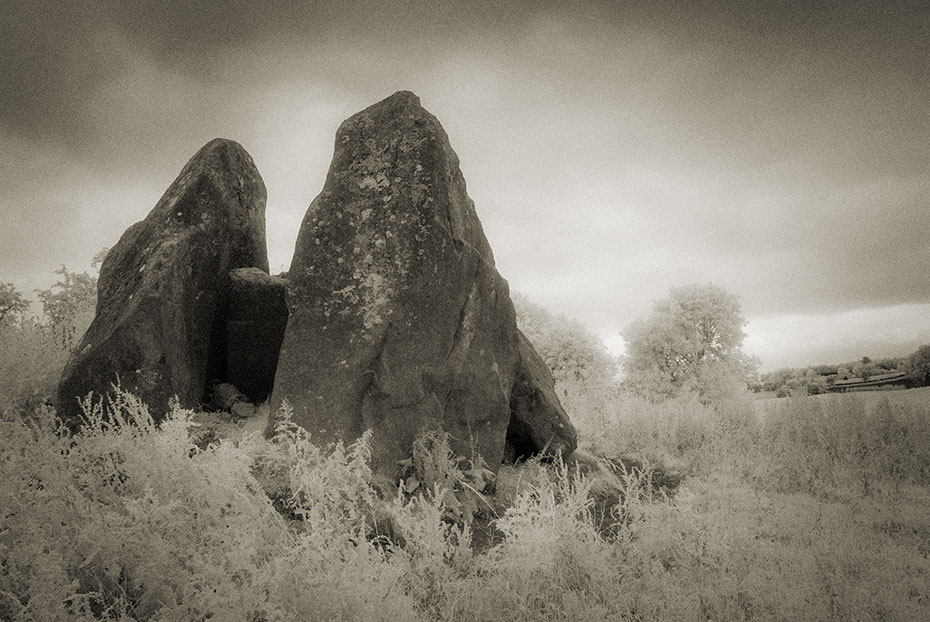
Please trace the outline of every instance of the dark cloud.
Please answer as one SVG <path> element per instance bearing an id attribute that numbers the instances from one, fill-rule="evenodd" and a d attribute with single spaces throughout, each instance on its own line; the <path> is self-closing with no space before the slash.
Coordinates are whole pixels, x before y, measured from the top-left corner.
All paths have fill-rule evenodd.
<path id="1" fill-rule="evenodd" d="M 91 131 L 84 119 L 83 105 L 89 92 L 93 92 L 110 74 L 110 62 L 106 57 L 95 53 L 94 31 L 87 26 L 95 20 L 94 12 L 78 3 L 32 2 L 28 0 L 12 0 L 5 3 L 0 15 L 0 81 L 0 127 L 29 139 L 52 142 L 85 140 Z"/>
<path id="2" fill-rule="evenodd" d="M 370 49 L 373 55 L 387 46 L 409 50 L 398 59 L 421 61 L 462 39 L 498 50 L 522 27 L 538 18 L 574 23 L 594 39 L 600 37 L 649 37 L 691 55 L 710 55 L 721 60 L 731 85 L 740 83 L 744 67 L 788 66 L 802 78 L 809 63 L 830 65 L 827 69 L 847 74 L 845 79 L 867 81 L 881 73 L 900 84 L 925 88 L 929 79 L 927 10 L 924 2 L 847 2 L 840 4 L 802 2 L 709 2 L 683 3 L 598 1 L 567 3 L 522 0 L 515 2 L 468 1 L 464 2 L 349 0 L 338 2 L 314 2 L 230 0 L 225 2 L 180 0 L 80 0 L 64 3 L 9 0 L 0 18 L 0 51 L 5 59 L 0 72 L 5 87 L 0 94 L 0 121 L 9 130 L 31 138 L 80 141 L 94 131 L 85 118 L 95 90 L 124 70 L 124 44 L 143 56 L 178 73 L 203 78 L 242 52 L 262 54 L 272 49 L 287 55 L 305 55 L 312 64 L 314 51 L 328 44 L 339 44 L 348 52 Z M 593 67 L 604 59 L 588 58 Z"/>
<path id="3" fill-rule="evenodd" d="M 395 3 L 360 0 L 315 2 L 228 0 L 224 2 L 177 0 L 76 0 L 61 3 L 29 0 L 9 0 L 0 13 L 0 53 L 4 60 L 0 68 L 0 128 L 31 140 L 55 141 L 77 146 L 96 137 L 100 125 L 94 118 L 95 97 L 101 88 L 123 78 L 132 55 L 143 59 L 181 77 L 208 81 L 232 62 L 249 63 L 251 58 L 272 63 L 260 68 L 265 74 L 277 74 L 283 66 L 295 70 L 287 58 L 296 58 L 310 72 L 346 77 L 339 58 L 317 53 L 336 45 L 349 61 L 360 55 L 376 65 L 394 57 L 400 62 L 394 69 L 403 74 L 403 63 L 419 63 L 459 38 L 487 32 L 499 33 L 543 8 L 533 3 L 463 2 L 443 3 L 421 0 Z M 385 58 L 385 47 L 406 51 Z M 254 74 L 239 79 L 257 79 Z"/>

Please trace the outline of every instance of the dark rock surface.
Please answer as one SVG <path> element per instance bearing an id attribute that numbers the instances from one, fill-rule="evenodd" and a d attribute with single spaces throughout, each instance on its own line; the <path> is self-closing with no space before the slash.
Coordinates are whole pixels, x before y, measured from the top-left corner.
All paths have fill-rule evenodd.
<path id="1" fill-rule="evenodd" d="M 281 277 L 270 275 L 258 268 L 237 268 L 230 273 L 229 307 L 226 338 L 227 356 L 227 369 L 225 380 L 234 385 L 253 402 L 262 402 L 271 396 L 279 353 L 288 317 L 286 302 L 287 280 Z"/>
<path id="2" fill-rule="evenodd" d="M 507 433 L 508 456 L 515 459 L 537 454 L 569 456 L 577 447 L 577 434 L 557 396 L 551 371 L 523 333 L 519 331 L 520 365 L 510 400 L 511 418 Z"/>
<path id="3" fill-rule="evenodd" d="M 289 275 L 288 304 L 290 315 L 280 355 L 272 401 L 273 412 L 285 398 L 292 405 L 296 422 L 309 430 L 316 441 L 352 440 L 372 428 L 372 464 L 375 472 L 396 477 L 418 431 L 442 428 L 450 433 L 454 451 L 466 457 L 481 455 L 493 471 L 500 466 L 510 414 L 510 396 L 519 363 L 519 341 L 507 282 L 497 272 L 491 250 L 466 190 L 458 159 L 437 119 L 422 108 L 415 94 L 402 91 L 346 120 L 337 132 L 334 158 L 322 193 L 312 203 L 301 226 Z"/>
<path id="4" fill-rule="evenodd" d="M 233 384 L 227 382 L 210 384 L 206 389 L 205 402 L 203 405 L 204 410 L 212 412 L 221 411 L 229 411 L 234 404 L 249 400 L 246 395 L 242 394 Z"/>
<path id="5" fill-rule="evenodd" d="M 217 138 L 198 150 L 147 217 L 129 228 L 109 253 L 102 266 L 98 283 L 98 301 L 95 319 L 66 365 L 58 391 L 57 410 L 66 421 L 77 422 L 80 412 L 77 399 L 92 390 L 99 398 L 119 378 L 123 388 L 132 391 L 148 404 L 155 419 L 162 418 L 170 398 L 176 394 L 184 406 L 195 406 L 203 395 L 207 381 L 223 378 L 226 372 L 225 330 L 230 270 L 241 267 L 268 269 L 264 217 L 266 194 L 264 184 L 249 155 L 238 143 Z"/>

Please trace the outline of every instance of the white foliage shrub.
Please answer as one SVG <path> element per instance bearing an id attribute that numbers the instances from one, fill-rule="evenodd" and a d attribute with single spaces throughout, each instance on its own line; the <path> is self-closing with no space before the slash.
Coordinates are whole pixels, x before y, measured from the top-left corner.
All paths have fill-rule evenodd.
<path id="1" fill-rule="evenodd" d="M 692 395 L 657 403 L 621 393 L 599 393 L 589 381 L 577 382 L 578 404 L 595 405 L 578 421 L 583 443 L 604 455 L 640 457 L 647 467 L 623 471 L 605 488 L 603 471 L 586 477 L 578 464 L 530 462 L 500 469 L 495 483 L 490 470 L 452 455 L 446 436 L 433 432 L 418 439 L 403 482 L 395 488 L 378 481 L 369 468 L 369 438 L 322 448 L 282 410 L 271 440 L 254 434 L 196 444 L 196 414 L 175 406 L 159 426 L 137 398 L 118 389 L 107 403 L 86 402 L 87 420 L 78 434 L 61 430 L 48 407 L 26 413 L 8 409 L 0 419 L 0 621 L 72 620 L 241 621 L 329 620 L 452 621 L 637 620 L 930 619 L 930 418 L 924 393 L 901 392 L 872 402 L 856 396 L 801 397 L 762 407 L 741 397 L 707 405 Z M 656 492 L 654 464 L 672 466 L 686 477 L 673 496 Z M 482 515 L 496 535 L 479 546 L 474 531 Z"/>

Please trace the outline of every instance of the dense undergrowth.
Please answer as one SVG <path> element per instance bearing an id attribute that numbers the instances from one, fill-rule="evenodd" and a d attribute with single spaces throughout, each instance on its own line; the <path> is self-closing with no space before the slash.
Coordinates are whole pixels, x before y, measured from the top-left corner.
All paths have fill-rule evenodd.
<path id="1" fill-rule="evenodd" d="M 598 476 L 564 464 L 529 463 L 501 469 L 492 495 L 487 470 L 454 458 L 441 434 L 421 438 L 400 489 L 373 476 L 368 465 L 368 440 L 323 448 L 284 416 L 273 440 L 258 433 L 199 435 L 198 414 L 176 407 L 158 427 L 135 397 L 119 392 L 107 415 L 97 406 L 77 436 L 58 429 L 53 412 L 36 398 L 48 390 L 67 343 L 36 328 L 5 351 L 0 426 L 0 620 L 475 620 L 930 620 L 930 413 L 927 399 L 899 399 L 910 391 L 868 401 L 856 396 L 797 397 L 763 406 L 740 396 L 712 406 L 684 399 L 657 404 L 615 392 L 601 379 L 560 380 L 560 390 L 588 455 L 634 457 L 647 466 L 621 473 L 619 487 L 604 489 Z M 675 494 L 666 495 L 649 485 L 653 465 L 684 477 Z"/>
<path id="2" fill-rule="evenodd" d="M 54 395 L 62 370 L 71 351 L 77 344 L 94 315 L 91 310 L 74 321 L 64 324 L 40 323 L 33 320 L 26 320 L 14 326 L 0 326 L 0 414 L 21 411 L 31 412 Z"/>
<path id="3" fill-rule="evenodd" d="M 658 406 L 621 397 L 611 405 L 622 410 L 579 421 L 591 452 L 634 454 L 649 463 L 672 463 L 688 476 L 674 497 L 653 493 L 642 473 L 629 476 L 608 533 L 592 517 L 593 480 L 564 465 L 529 464 L 502 471 L 499 489 L 510 491 L 506 510 L 495 495 L 478 495 L 481 479 L 452 457 L 439 436 L 422 445 L 406 485 L 396 491 L 374 480 L 368 466 L 368 441 L 322 449 L 285 417 L 272 441 L 253 433 L 197 447 L 193 413 L 176 407 L 165 422 L 155 427 L 143 403 L 120 393 L 107 419 L 98 408 L 78 436 L 62 434 L 48 408 L 26 418 L 7 414 L 0 425 L 0 620 L 570 620 L 927 619 L 930 611 L 930 420 L 926 409 L 883 400 L 868 410 L 855 398 L 798 398 L 759 414 L 748 401 L 713 409 L 685 402 Z M 499 536 L 493 547 L 472 547 L 472 514 L 490 513 Z"/>

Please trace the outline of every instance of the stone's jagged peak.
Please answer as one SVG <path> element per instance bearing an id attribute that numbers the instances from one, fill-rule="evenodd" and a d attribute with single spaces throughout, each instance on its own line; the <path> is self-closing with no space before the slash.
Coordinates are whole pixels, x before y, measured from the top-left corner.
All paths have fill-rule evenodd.
<path id="1" fill-rule="evenodd" d="M 240 143 L 230 139 L 217 137 L 211 140 L 204 145 L 188 160 L 177 180 L 184 179 L 184 173 L 195 167 L 200 172 L 210 172 L 220 174 L 246 175 L 255 180 L 252 182 L 260 186 L 261 192 L 265 192 L 264 184 L 250 155 Z"/>
<path id="2" fill-rule="evenodd" d="M 438 133 L 448 147 L 448 139 L 438 120 L 422 106 L 419 97 L 409 91 L 398 91 L 392 95 L 370 106 L 351 116 L 342 123 L 337 132 L 337 148 L 349 140 L 343 135 L 347 132 L 356 132 L 360 130 L 384 135 L 392 131 L 403 130 L 407 133 L 412 132 L 414 123 L 419 132 Z"/>
<path id="3" fill-rule="evenodd" d="M 216 137 L 206 143 L 199 151 L 204 151 L 211 150 L 219 146 L 225 145 L 240 150 L 245 151 L 241 144 L 234 140 L 221 137 Z"/>
<path id="4" fill-rule="evenodd" d="M 412 131 L 412 125 L 416 122 L 416 128 L 422 128 L 426 122 L 430 127 L 425 131 L 440 133 L 448 146 L 448 139 L 438 120 L 423 107 L 419 98 L 413 93 L 409 91 L 398 91 L 392 95 L 370 106 L 351 116 L 340 126 L 337 136 L 347 130 L 351 130 L 359 127 L 370 132 L 384 134 L 392 130 L 406 128 L 408 132 Z"/>
<path id="5" fill-rule="evenodd" d="M 209 141 L 197 150 L 186 163 L 175 181 L 168 191 L 172 190 L 175 186 L 182 185 L 185 178 L 185 174 L 193 168 L 198 173 L 204 172 L 224 176 L 234 175 L 248 178 L 249 183 L 253 184 L 259 192 L 265 193 L 264 183 L 250 155 L 240 143 L 231 139 L 218 137 Z"/>
<path id="6" fill-rule="evenodd" d="M 216 137 L 209 141 L 202 147 L 198 151 L 195 155 L 195 159 L 200 154 L 216 150 L 225 148 L 243 152 L 245 151 L 241 144 L 234 140 L 220 137 Z"/>
<path id="7" fill-rule="evenodd" d="M 429 219 L 448 230 L 455 243 L 474 249 L 491 267 L 495 266 L 493 253 L 478 218 L 473 201 L 469 197 L 458 157 L 451 145 L 447 134 L 437 118 L 420 105 L 420 99 L 410 91 L 400 91 L 353 115 L 341 124 L 337 132 L 334 156 L 325 193 L 343 192 L 342 184 L 364 194 L 373 191 L 382 197 L 369 205 L 368 197 L 350 197 L 347 207 L 355 204 L 376 214 L 391 210 L 393 197 L 408 197 L 423 217 L 429 212 Z"/>
<path id="8" fill-rule="evenodd" d="M 375 106 L 388 102 L 396 103 L 411 106 L 421 107 L 421 103 L 419 97 L 409 90 L 401 90 L 396 92 L 378 104 L 375 104 Z"/>

